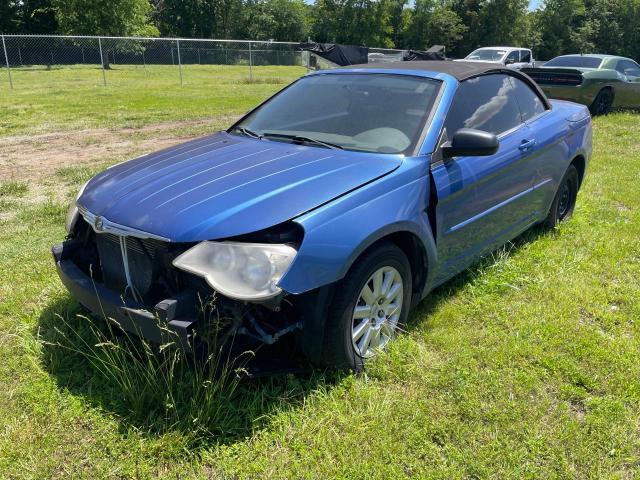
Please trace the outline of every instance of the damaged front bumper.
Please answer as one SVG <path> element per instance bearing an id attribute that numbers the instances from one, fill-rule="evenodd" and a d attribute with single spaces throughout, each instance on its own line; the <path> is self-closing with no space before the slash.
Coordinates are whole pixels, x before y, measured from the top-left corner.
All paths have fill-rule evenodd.
<path id="1" fill-rule="evenodd" d="M 158 344 L 177 342 L 183 346 L 190 346 L 196 318 L 188 315 L 197 303 L 196 292 L 185 292 L 173 298 L 168 298 L 156 303 L 152 311 L 131 299 L 122 297 L 94 280 L 77 266 L 73 261 L 74 254 L 81 248 L 81 241 L 69 240 L 53 247 L 52 251 L 58 274 L 62 282 L 76 300 L 98 317 L 111 322 L 115 322 L 116 326 L 127 332 L 141 337 Z"/>
<path id="2" fill-rule="evenodd" d="M 72 296 L 95 316 L 124 331 L 156 344 L 174 343 L 183 348 L 193 348 L 197 336 L 202 340 L 208 338 L 207 323 L 202 312 L 203 292 L 196 289 L 187 288 L 177 291 L 163 299 L 142 305 L 130 296 L 124 296 L 107 287 L 92 275 L 92 267 L 82 260 L 87 245 L 78 239 L 70 239 L 53 247 L 52 252 L 59 277 Z M 233 301 L 225 298 L 218 298 L 219 307 L 218 314 L 225 318 L 225 338 L 234 337 L 234 348 L 244 348 L 262 344 L 270 345 L 277 342 L 284 336 L 295 333 L 297 348 L 312 363 L 319 363 L 322 352 L 325 321 L 334 286 L 330 285 L 304 294 L 291 296 L 279 305 L 259 305 Z"/>

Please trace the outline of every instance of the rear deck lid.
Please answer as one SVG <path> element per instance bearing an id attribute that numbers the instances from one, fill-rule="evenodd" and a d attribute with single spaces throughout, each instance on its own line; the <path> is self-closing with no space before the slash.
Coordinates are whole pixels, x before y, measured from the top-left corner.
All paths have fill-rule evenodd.
<path id="1" fill-rule="evenodd" d="M 568 68 L 547 68 L 542 67 L 538 68 L 524 68 L 519 71 L 526 74 L 530 77 L 537 83 L 541 85 L 570 86 L 577 86 L 582 84 L 584 79 L 582 72 L 580 70 Z"/>

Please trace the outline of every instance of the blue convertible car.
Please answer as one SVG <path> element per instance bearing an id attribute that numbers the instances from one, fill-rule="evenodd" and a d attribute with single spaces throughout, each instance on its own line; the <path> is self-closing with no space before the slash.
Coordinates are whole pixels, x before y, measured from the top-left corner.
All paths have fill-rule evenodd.
<path id="1" fill-rule="evenodd" d="M 228 336 L 254 346 L 273 343 L 285 338 L 315 363 L 358 369 L 393 337 L 413 307 L 434 288 L 536 223 L 551 227 L 570 216 L 591 154 L 591 120 L 586 106 L 562 101 L 549 101 L 527 75 L 494 64 L 431 61 L 367 65 L 318 72 L 302 77 L 247 114 L 227 130 L 114 166 L 92 178 L 80 191 L 68 214 L 66 240 L 52 249 L 61 280 L 80 303 L 98 315 L 117 321 L 123 328 L 159 343 L 171 337 L 187 344 Z"/>

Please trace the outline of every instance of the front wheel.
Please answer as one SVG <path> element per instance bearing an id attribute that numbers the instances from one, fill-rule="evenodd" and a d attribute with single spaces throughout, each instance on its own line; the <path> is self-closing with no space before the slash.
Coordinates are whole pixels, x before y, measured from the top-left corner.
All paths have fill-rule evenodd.
<path id="1" fill-rule="evenodd" d="M 589 109 L 593 116 L 601 115 L 605 115 L 609 113 L 613 102 L 613 91 L 609 88 L 603 88 L 597 95 Z"/>
<path id="2" fill-rule="evenodd" d="M 330 306 L 325 337 L 323 361 L 326 366 L 361 370 L 365 361 L 384 348 L 406 321 L 411 300 L 412 284 L 411 269 L 407 258 L 403 251 L 395 245 L 390 243 L 381 245 L 366 253 L 354 265 L 347 275 L 338 285 L 335 296 Z"/>
<path id="3" fill-rule="evenodd" d="M 579 185 L 579 177 L 577 169 L 574 165 L 570 165 L 561 181 L 557 192 L 548 215 L 543 224 L 545 228 L 549 229 L 554 228 L 557 224 L 570 218 L 575 207 Z"/>

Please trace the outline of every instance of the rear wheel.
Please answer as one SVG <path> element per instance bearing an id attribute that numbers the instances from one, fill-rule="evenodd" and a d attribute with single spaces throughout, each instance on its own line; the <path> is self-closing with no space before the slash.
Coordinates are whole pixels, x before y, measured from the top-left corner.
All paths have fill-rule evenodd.
<path id="1" fill-rule="evenodd" d="M 361 370 L 366 359 L 373 357 L 377 352 L 386 347 L 389 341 L 395 337 L 397 330 L 405 324 L 410 304 L 412 287 L 411 269 L 406 256 L 399 247 L 389 243 L 378 246 L 359 259 L 339 285 L 335 296 L 329 309 L 325 339 L 323 361 L 326 366 Z"/>
<path id="2" fill-rule="evenodd" d="M 613 91 L 609 88 L 603 88 L 598 94 L 590 107 L 590 111 L 593 116 L 600 115 L 604 115 L 608 114 L 611 108 L 613 101 Z"/>
<path id="3" fill-rule="evenodd" d="M 561 181 L 557 192 L 548 215 L 543 224 L 545 228 L 553 228 L 559 223 L 566 220 L 571 217 L 575 206 L 579 184 L 579 178 L 577 169 L 574 165 L 570 165 Z"/>

